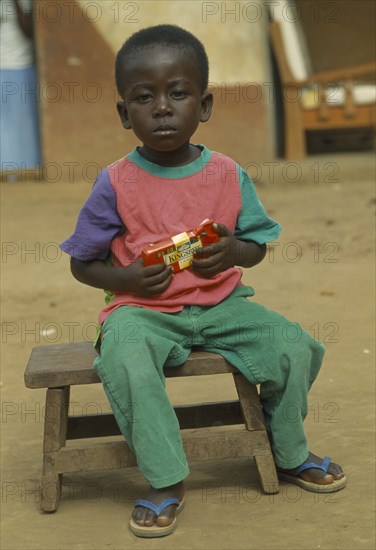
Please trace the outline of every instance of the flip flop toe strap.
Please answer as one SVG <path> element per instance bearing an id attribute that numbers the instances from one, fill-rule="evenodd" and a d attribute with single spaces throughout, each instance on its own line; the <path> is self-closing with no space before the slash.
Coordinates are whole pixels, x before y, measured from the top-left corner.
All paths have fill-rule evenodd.
<path id="1" fill-rule="evenodd" d="M 331 457 L 325 456 L 320 464 L 315 463 L 311 462 L 306 462 L 304 463 L 300 466 L 296 468 L 289 471 L 289 473 L 293 475 L 297 475 L 304 471 L 308 470 L 309 469 L 319 469 L 327 473 L 331 461 Z"/>
<path id="2" fill-rule="evenodd" d="M 164 500 L 159 506 L 150 501 L 142 499 L 140 499 L 136 500 L 135 505 L 136 506 L 141 506 L 149 509 L 155 512 L 155 513 L 158 517 L 164 509 L 171 505 L 179 505 L 180 503 L 179 499 L 175 497 L 169 497 Z"/>

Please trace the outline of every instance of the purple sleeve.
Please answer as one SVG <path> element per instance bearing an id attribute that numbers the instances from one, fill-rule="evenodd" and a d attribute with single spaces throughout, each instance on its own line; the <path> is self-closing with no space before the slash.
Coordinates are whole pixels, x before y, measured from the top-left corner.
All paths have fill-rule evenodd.
<path id="1" fill-rule="evenodd" d="M 87 261 L 96 260 L 105 260 L 110 252 L 111 241 L 118 235 L 124 232 L 125 228 L 123 223 L 118 214 L 116 206 L 116 196 L 112 187 L 109 176 L 108 169 L 104 169 L 98 176 L 95 182 L 91 193 L 79 214 L 75 231 L 72 236 L 60 244 L 60 248 L 69 255 L 80 260 Z"/>

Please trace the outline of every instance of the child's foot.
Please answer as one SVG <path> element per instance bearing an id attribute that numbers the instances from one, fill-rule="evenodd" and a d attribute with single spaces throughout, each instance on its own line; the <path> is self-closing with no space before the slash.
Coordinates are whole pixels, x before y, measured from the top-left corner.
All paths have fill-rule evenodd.
<path id="1" fill-rule="evenodd" d="M 163 536 L 171 533 L 175 527 L 177 513 L 179 513 L 182 508 L 185 491 L 184 483 L 180 482 L 176 484 L 162 489 L 157 489 L 150 487 L 147 494 L 142 502 L 148 502 L 157 507 L 161 506 L 168 498 L 173 498 L 179 501 L 167 506 L 159 513 L 154 510 L 140 504 L 136 504 L 133 512 L 130 526 L 133 533 L 138 536 L 151 537 Z"/>
<path id="2" fill-rule="evenodd" d="M 300 486 L 308 491 L 321 492 L 333 492 L 344 488 L 347 482 L 345 475 L 341 467 L 337 464 L 333 463 L 329 457 L 322 459 L 310 452 L 305 462 L 297 468 L 287 469 L 277 468 L 279 478 L 289 482 Z M 317 467 L 312 466 L 317 464 Z"/>

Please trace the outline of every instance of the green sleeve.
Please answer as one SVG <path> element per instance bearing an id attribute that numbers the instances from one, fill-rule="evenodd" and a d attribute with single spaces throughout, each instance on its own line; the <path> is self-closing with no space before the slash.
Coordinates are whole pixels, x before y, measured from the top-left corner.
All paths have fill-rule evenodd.
<path id="1" fill-rule="evenodd" d="M 237 165 L 242 201 L 242 207 L 238 217 L 234 234 L 236 238 L 245 241 L 253 241 L 262 244 L 273 241 L 277 239 L 282 229 L 279 223 L 268 216 L 262 204 L 259 199 L 254 185 L 250 177 L 244 169 Z"/>

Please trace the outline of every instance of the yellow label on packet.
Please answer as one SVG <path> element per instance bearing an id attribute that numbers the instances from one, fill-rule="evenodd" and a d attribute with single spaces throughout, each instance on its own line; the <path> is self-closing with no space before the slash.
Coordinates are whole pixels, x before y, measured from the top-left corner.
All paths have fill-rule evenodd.
<path id="1" fill-rule="evenodd" d="M 167 253 L 163 255 L 164 261 L 167 266 L 172 264 L 178 262 L 180 269 L 183 269 L 191 265 L 193 256 L 195 252 L 198 248 L 202 248 L 202 243 L 200 239 L 194 242 L 191 241 L 187 232 L 184 232 L 179 234 L 172 237 L 172 240 L 176 248 L 173 252 Z"/>

